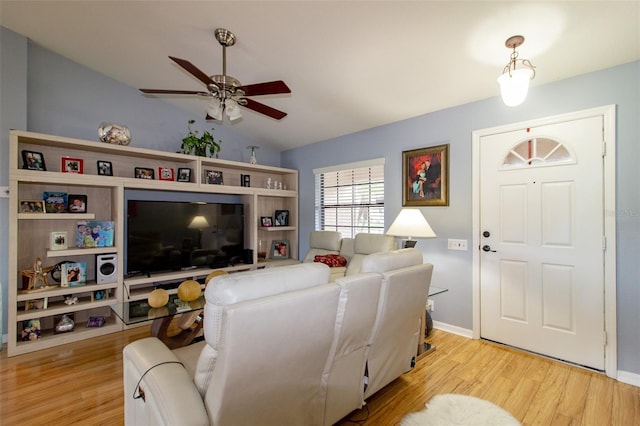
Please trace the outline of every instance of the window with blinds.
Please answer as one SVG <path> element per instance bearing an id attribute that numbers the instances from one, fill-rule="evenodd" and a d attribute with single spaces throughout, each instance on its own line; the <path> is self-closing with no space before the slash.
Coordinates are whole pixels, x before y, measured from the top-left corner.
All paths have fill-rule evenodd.
<path id="1" fill-rule="evenodd" d="M 316 229 L 339 231 L 343 237 L 353 237 L 358 233 L 367 233 L 380 234 L 384 233 L 384 159 L 370 161 L 339 166 L 325 169 L 314 170 L 316 182 L 315 210 L 316 214 Z"/>

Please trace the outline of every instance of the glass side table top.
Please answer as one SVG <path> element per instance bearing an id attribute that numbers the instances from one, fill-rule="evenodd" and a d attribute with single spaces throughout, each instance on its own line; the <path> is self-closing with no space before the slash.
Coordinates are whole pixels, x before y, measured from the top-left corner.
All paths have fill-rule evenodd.
<path id="1" fill-rule="evenodd" d="M 161 318 L 172 317 L 177 314 L 189 312 L 203 309 L 204 305 L 204 296 L 192 302 L 183 302 L 179 300 L 176 294 L 171 294 L 167 305 L 160 308 L 154 308 L 150 307 L 146 299 L 110 305 L 112 310 L 125 324 L 130 325 Z"/>
<path id="2" fill-rule="evenodd" d="M 448 291 L 448 289 L 444 288 L 431 286 L 429 289 L 429 291 L 428 296 L 432 296 L 443 293 Z"/>

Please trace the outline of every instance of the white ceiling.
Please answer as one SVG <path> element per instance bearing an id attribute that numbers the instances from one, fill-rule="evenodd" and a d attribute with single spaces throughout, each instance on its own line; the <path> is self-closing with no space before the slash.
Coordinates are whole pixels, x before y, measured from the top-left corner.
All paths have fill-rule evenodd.
<path id="1" fill-rule="evenodd" d="M 283 79 L 293 91 L 290 95 L 264 96 L 253 99 L 288 113 L 280 122 L 243 108 L 243 120 L 223 124 L 257 141 L 283 150 L 499 95 L 495 80 L 508 61 L 510 52 L 503 44 L 510 35 L 521 34 L 527 39 L 518 50 L 521 58 L 528 58 L 537 68 L 534 86 L 640 59 L 640 1 L 556 1 L 541 3 L 518 1 L 502 2 L 470 1 L 46 1 L 0 1 L 0 24 L 63 56 L 135 88 L 202 90 L 205 86 L 168 59 L 169 55 L 187 59 L 208 74 L 222 74 L 222 49 L 213 36 L 214 28 L 225 27 L 237 35 L 236 45 L 227 49 L 227 73 L 247 84 Z M 166 100 L 203 117 L 207 100 L 196 96 Z"/>

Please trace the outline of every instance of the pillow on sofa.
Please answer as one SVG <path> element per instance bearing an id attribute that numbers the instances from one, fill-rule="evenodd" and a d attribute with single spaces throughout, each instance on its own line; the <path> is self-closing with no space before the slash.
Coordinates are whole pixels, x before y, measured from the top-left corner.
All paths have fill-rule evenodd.
<path id="1" fill-rule="evenodd" d="M 314 258 L 314 262 L 323 263 L 330 267 L 343 267 L 347 265 L 347 261 L 345 257 L 337 254 L 327 254 L 325 255 L 316 255 Z"/>

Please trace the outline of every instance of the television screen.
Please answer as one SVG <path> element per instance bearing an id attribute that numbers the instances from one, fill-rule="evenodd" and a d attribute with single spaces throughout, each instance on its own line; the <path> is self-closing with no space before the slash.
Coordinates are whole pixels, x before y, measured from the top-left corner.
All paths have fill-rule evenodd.
<path id="1" fill-rule="evenodd" d="M 140 274 L 200 267 L 219 268 L 242 262 L 244 258 L 244 205 L 239 203 L 137 200 L 127 199 L 126 260 L 125 267 L 128 275 Z"/>

